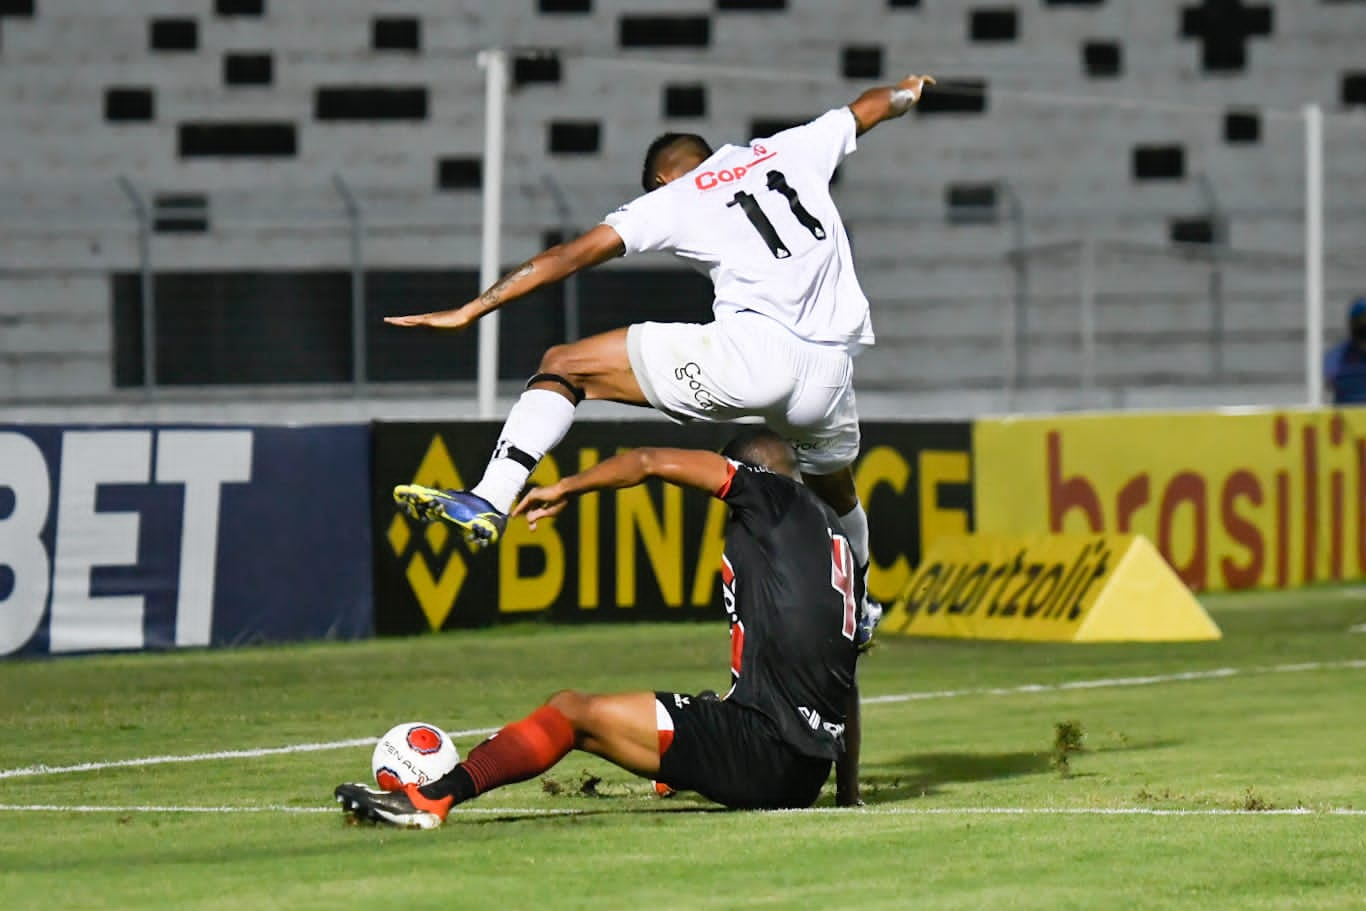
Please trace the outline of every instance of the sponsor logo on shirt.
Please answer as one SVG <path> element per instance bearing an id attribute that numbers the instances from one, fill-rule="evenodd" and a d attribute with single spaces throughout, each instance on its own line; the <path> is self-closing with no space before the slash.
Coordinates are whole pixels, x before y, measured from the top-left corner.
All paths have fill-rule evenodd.
<path id="1" fill-rule="evenodd" d="M 799 706 L 798 710 L 807 726 L 813 731 L 823 731 L 835 739 L 842 736 L 846 725 L 824 721 L 819 712 L 805 706 Z"/>
<path id="2" fill-rule="evenodd" d="M 712 409 L 717 407 L 717 403 L 712 393 L 699 379 L 702 373 L 702 368 L 695 362 L 690 362 L 675 369 L 675 378 L 682 382 L 686 382 L 696 402 L 703 408 Z"/>
<path id="3" fill-rule="evenodd" d="M 731 168 L 724 168 L 718 171 L 709 170 L 699 173 L 694 180 L 696 188 L 703 191 L 709 190 L 725 184 L 733 183 L 742 179 L 757 165 L 776 156 L 777 152 L 770 152 L 761 144 L 755 144 L 750 148 L 755 157 L 749 163 Z"/>
<path id="4" fill-rule="evenodd" d="M 788 438 L 787 442 L 798 452 L 808 452 L 828 448 L 835 441 L 827 440 L 800 440 Z"/>

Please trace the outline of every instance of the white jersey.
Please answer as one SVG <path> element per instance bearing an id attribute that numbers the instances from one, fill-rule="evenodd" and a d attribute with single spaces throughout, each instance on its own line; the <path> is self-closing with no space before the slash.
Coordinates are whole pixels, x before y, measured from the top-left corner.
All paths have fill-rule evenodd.
<path id="1" fill-rule="evenodd" d="M 848 237 L 828 189 L 835 167 L 856 148 L 856 120 L 848 107 L 832 110 L 811 122 L 743 146 L 725 145 L 687 174 L 624 205 L 603 220 L 620 235 L 627 253 L 670 251 L 708 274 L 715 289 L 714 313 L 719 318 L 742 310 L 756 311 L 777 320 L 802 339 L 844 345 L 854 350 L 873 343 L 868 302 L 855 275 Z"/>

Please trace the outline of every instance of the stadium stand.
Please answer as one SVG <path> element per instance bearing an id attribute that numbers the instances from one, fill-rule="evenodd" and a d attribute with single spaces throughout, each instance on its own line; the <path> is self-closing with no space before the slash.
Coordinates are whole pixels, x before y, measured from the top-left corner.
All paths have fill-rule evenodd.
<path id="1" fill-rule="evenodd" d="M 1010 389 L 1066 405 L 1079 385 L 1141 403 L 1181 386 L 1205 404 L 1237 386 L 1248 399 L 1294 396 L 1302 374 L 1303 129 L 1295 112 L 1308 101 L 1335 113 L 1366 105 L 1359 36 L 1366 33 L 1366 3 L 1322 0 L 1049 0 L 981 5 L 941 0 L 684 0 L 663 4 L 601 0 L 473 2 L 330 0 L 0 0 L 0 394 L 5 399 L 96 396 L 140 382 L 139 241 L 131 193 L 146 203 L 157 282 L 159 383 L 346 381 L 348 333 L 315 331 L 346 319 L 351 248 L 338 175 L 361 201 L 372 315 L 468 292 L 478 259 L 484 111 L 479 49 L 504 46 L 512 51 L 514 88 L 508 121 L 506 261 L 522 260 L 568 222 L 586 226 L 635 192 L 640 153 L 654 134 L 675 127 L 733 142 L 799 121 L 850 98 L 865 84 L 913 69 L 940 74 L 943 84 L 910 119 L 870 138 L 839 174 L 837 187 L 882 342 L 860 360 L 860 389 L 935 392 Z M 1329 124 L 1329 309 L 1366 286 L 1366 158 L 1357 154 L 1361 126 L 1340 118 Z M 673 295 L 649 315 L 705 316 L 704 286 L 661 281 L 650 263 L 607 278 L 583 299 L 602 328 L 633 319 L 643 295 Z M 468 379 L 446 352 L 369 339 L 370 380 Z M 526 373 L 539 346 L 563 333 L 558 294 L 526 311 L 542 330 L 504 352 L 503 375 Z M 271 373 L 301 331 L 339 348 L 310 370 Z M 218 351 L 195 340 L 209 324 L 239 348 Z M 755 76 L 757 68 L 798 75 L 787 80 Z"/>

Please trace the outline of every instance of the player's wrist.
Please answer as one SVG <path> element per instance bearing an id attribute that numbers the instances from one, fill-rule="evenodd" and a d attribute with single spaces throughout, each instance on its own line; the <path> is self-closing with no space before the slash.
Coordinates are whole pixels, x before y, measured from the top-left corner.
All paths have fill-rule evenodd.
<path id="1" fill-rule="evenodd" d="M 917 94 L 912 89 L 900 86 L 895 86 L 890 89 L 889 106 L 894 115 L 899 116 L 904 114 L 917 102 Z"/>

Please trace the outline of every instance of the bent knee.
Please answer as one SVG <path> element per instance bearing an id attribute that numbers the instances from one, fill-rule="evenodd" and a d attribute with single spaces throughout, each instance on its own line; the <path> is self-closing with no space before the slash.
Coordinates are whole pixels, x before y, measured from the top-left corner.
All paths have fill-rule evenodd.
<path id="1" fill-rule="evenodd" d="M 612 728 L 615 716 L 611 698 L 572 690 L 562 690 L 552 695 L 546 704 L 560 711 L 570 723 L 574 730 L 577 743 L 581 744 L 586 737 L 599 736 Z"/>
<path id="2" fill-rule="evenodd" d="M 577 355 L 572 344 L 561 344 L 550 347 L 543 355 L 537 372 L 541 374 L 549 374 L 562 377 L 576 385 L 582 385 L 582 358 Z"/>
<path id="3" fill-rule="evenodd" d="M 606 726 L 610 726 L 610 708 L 604 704 L 604 700 L 601 696 L 574 690 L 562 690 L 553 694 L 545 703 L 564 715 L 574 729 L 577 738 L 581 739 L 585 735 L 590 735 Z"/>
<path id="4" fill-rule="evenodd" d="M 586 717 L 592 701 L 592 696 L 575 690 L 566 689 L 555 692 L 547 699 L 545 705 L 554 708 L 562 714 L 573 724 L 578 727 L 582 719 Z"/>

